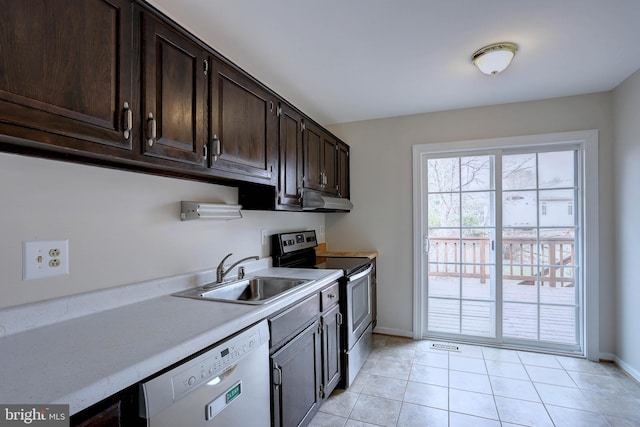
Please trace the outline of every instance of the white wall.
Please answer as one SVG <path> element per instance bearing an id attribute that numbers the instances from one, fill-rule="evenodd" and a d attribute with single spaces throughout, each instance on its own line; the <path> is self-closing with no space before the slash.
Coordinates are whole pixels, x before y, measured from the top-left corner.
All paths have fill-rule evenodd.
<path id="1" fill-rule="evenodd" d="M 354 209 L 349 215 L 326 215 L 328 248 L 353 249 L 375 249 L 379 251 L 378 272 L 379 314 L 378 327 L 383 331 L 412 335 L 412 164 L 411 147 L 415 144 L 435 143 L 593 129 L 599 129 L 600 211 L 601 254 L 600 275 L 600 322 L 600 352 L 612 353 L 614 348 L 613 331 L 614 326 L 613 303 L 613 240 L 607 237 L 613 235 L 613 214 L 610 207 L 613 203 L 613 126 L 611 93 L 596 94 L 400 117 L 342 124 L 331 126 L 331 130 L 351 145 L 351 192 Z"/>
<path id="2" fill-rule="evenodd" d="M 229 221 L 179 221 L 180 201 L 185 200 L 237 203 L 237 192 L 235 188 L 22 156 L 0 153 L 0 222 L 2 230 L 0 241 L 0 308 L 9 306 L 215 267 L 226 253 L 235 253 L 230 261 L 253 255 L 269 256 L 269 245 L 261 246 L 261 228 L 274 232 L 302 229 L 317 229 L 324 224 L 324 214 L 250 211 L 243 211 L 244 219 Z M 45 239 L 69 239 L 70 275 L 54 278 L 22 281 L 22 241 Z"/>
<path id="3" fill-rule="evenodd" d="M 638 71 L 614 90 L 614 110 L 616 139 L 614 160 L 615 204 L 614 212 L 616 248 L 615 269 L 617 273 L 617 289 L 615 310 L 616 316 L 615 336 L 616 340 L 616 355 L 620 364 L 637 378 L 640 378 L 640 335 L 637 328 L 640 323 L 640 270 L 638 266 L 640 250 L 640 200 L 638 188 L 640 181 L 640 71 Z"/>

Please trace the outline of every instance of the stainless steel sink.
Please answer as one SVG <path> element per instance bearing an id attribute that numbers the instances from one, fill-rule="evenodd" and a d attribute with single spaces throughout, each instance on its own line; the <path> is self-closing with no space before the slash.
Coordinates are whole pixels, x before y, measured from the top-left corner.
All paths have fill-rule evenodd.
<path id="1" fill-rule="evenodd" d="M 266 277 L 252 277 L 232 282 L 220 284 L 210 288 L 206 285 L 202 287 L 195 288 L 173 294 L 175 296 L 209 300 L 247 304 L 263 304 L 288 294 L 295 290 L 300 286 L 310 283 L 313 280 L 292 279 L 288 278 Z"/>

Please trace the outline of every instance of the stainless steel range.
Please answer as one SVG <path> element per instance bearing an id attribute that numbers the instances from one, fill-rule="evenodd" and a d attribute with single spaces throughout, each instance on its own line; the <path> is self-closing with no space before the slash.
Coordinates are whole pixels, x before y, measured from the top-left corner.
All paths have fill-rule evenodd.
<path id="1" fill-rule="evenodd" d="M 332 269 L 342 270 L 344 274 L 340 281 L 340 308 L 344 321 L 342 327 L 342 353 L 343 379 L 340 386 L 347 388 L 351 385 L 370 352 L 372 347 L 372 291 L 371 274 L 373 266 L 369 258 L 345 257 L 328 257 L 316 258 L 315 249 L 317 245 L 316 233 L 312 230 L 276 234 L 272 236 L 272 248 L 271 253 L 274 266 L 283 267 Z"/>

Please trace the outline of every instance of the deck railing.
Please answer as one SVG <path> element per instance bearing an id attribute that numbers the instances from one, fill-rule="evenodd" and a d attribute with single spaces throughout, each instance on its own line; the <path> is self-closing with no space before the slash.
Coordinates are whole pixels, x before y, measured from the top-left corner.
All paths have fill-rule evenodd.
<path id="1" fill-rule="evenodd" d="M 543 286 L 562 287 L 574 286 L 575 247 L 573 238 L 551 237 L 538 240 L 529 238 L 503 238 L 503 279 L 518 281 L 521 284 L 534 285 L 538 279 Z M 479 278 L 481 283 L 485 283 L 489 276 L 489 270 L 493 263 L 491 259 L 491 248 L 493 241 L 488 238 L 431 238 L 429 244 L 429 251 L 430 275 L 473 278 Z"/>

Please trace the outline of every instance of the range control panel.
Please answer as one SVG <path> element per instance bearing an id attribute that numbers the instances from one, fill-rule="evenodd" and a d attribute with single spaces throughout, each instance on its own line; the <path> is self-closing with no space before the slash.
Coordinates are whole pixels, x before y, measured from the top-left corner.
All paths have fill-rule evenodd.
<path id="1" fill-rule="evenodd" d="M 278 255 L 286 254 L 304 249 L 313 248 L 317 246 L 316 230 L 311 230 L 309 231 L 305 231 L 285 233 L 277 234 L 272 236 L 272 255 Z"/>

